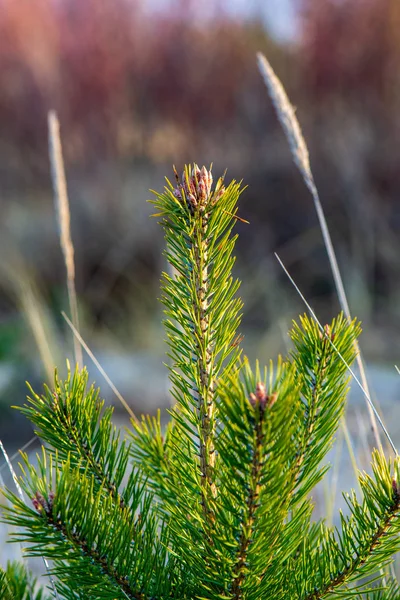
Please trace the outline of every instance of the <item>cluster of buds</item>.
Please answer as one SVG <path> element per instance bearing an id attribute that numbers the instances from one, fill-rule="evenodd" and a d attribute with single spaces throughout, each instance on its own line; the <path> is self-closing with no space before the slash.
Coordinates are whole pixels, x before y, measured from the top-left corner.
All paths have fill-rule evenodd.
<path id="1" fill-rule="evenodd" d="M 257 383 L 255 393 L 250 393 L 249 400 L 250 404 L 254 407 L 259 406 L 262 411 L 264 411 L 266 407 L 272 407 L 275 402 L 276 402 L 277 398 L 277 394 L 275 393 L 269 395 L 266 390 L 266 387 L 262 382 Z"/>
<path id="2" fill-rule="evenodd" d="M 54 492 L 51 491 L 50 490 L 47 501 L 44 497 L 38 490 L 35 494 L 34 498 L 32 498 L 32 502 L 34 507 L 39 513 L 44 512 L 48 514 L 52 512 L 53 505 L 55 496 Z"/>
<path id="3" fill-rule="evenodd" d="M 211 171 L 204 166 L 201 169 L 195 164 L 191 172 L 185 170 L 182 174 L 182 181 L 174 168 L 177 185 L 173 192 L 176 197 L 183 202 L 186 201 L 192 214 L 197 209 L 203 213 L 211 198 L 213 205 L 221 197 L 225 190 L 224 186 L 219 186 L 219 189 L 212 196 L 211 191 L 213 180 Z"/>
<path id="4" fill-rule="evenodd" d="M 321 340 L 329 339 L 333 342 L 335 338 L 335 333 L 332 332 L 330 327 L 329 324 L 326 324 L 323 329 L 323 333 L 320 329 L 319 334 L 319 336 Z"/>

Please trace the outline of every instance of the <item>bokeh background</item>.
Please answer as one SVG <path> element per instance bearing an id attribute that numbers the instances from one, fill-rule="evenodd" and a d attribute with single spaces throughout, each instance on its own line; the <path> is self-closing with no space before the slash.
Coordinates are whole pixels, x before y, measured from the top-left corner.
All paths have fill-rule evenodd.
<path id="1" fill-rule="evenodd" d="M 240 179 L 248 186 L 241 199 L 239 215 L 251 224 L 238 223 L 236 275 L 242 279 L 244 351 L 264 362 L 287 348 L 287 328 L 304 307 L 272 255 L 277 251 L 323 323 L 340 311 L 312 200 L 297 171 L 256 66 L 255 52 L 264 52 L 289 93 L 309 146 L 312 168 L 326 214 L 352 310 L 363 322 L 362 346 L 372 383 L 372 391 L 393 431 L 398 436 L 400 378 L 392 367 L 400 358 L 400 267 L 398 238 L 400 227 L 400 2 L 394 0 L 72 0 L 0 0 L 0 436 L 11 452 L 32 438 L 30 426 L 9 406 L 24 403 L 26 378 L 37 388 L 50 379 L 54 365 L 65 373 L 65 357 L 72 357 L 72 335 L 60 312 L 68 309 L 65 269 L 60 248 L 51 185 L 47 143 L 47 111 L 54 108 L 59 114 L 72 218 L 72 235 L 75 251 L 81 334 L 135 412 L 152 412 L 168 403 L 162 311 L 158 301 L 160 272 L 165 268 L 162 233 L 151 213 L 149 188 L 160 190 L 174 163 L 179 171 L 185 163 L 212 164 L 215 177 L 227 169 L 227 178 Z M 360 399 L 350 415 L 363 435 L 353 443 L 361 447 L 371 437 L 365 408 Z M 110 402 L 114 396 L 88 357 L 84 360 Z"/>

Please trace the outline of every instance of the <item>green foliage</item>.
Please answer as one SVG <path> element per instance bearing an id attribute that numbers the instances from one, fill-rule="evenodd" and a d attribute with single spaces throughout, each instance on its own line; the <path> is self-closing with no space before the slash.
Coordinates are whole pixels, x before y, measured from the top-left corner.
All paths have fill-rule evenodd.
<path id="1" fill-rule="evenodd" d="M 25 566 L 16 562 L 9 562 L 4 570 L 0 566 L 0 598 L 3 600 L 49 600 L 49 596 L 44 594 L 44 590 L 38 588 L 36 579 L 32 575 L 25 567 Z"/>
<path id="2" fill-rule="evenodd" d="M 400 587 L 397 582 L 393 580 L 389 580 L 385 586 L 385 588 L 374 592 L 365 596 L 365 600 L 400 600 Z"/>
<path id="3" fill-rule="evenodd" d="M 321 463 L 331 446 L 345 406 L 348 366 L 354 359 L 359 326 L 340 315 L 322 330 L 305 315 L 289 332 L 294 346 L 289 356 L 262 370 L 243 358 L 236 338 L 242 304 L 236 296 L 239 284 L 232 276 L 234 239 L 232 234 L 241 186 L 234 182 L 226 187 L 220 178 L 213 192 L 211 171 L 186 168 L 175 189 L 170 183 L 154 202 L 166 234 L 166 256 L 172 269 L 162 277 L 172 397 L 176 400 L 168 426 L 161 427 L 160 417 L 141 417 L 124 440 L 111 423 L 112 409 L 105 408 L 93 386 L 89 388 L 87 372 L 77 370 L 63 382 L 56 376 L 53 390 L 46 387 L 42 396 L 32 392 L 22 411 L 33 423 L 45 447 L 34 466 L 23 453 L 20 480 L 24 498 L 6 489 L 7 505 L 3 507 L 3 520 L 13 527 L 12 537 L 25 545 L 27 556 L 41 556 L 51 561 L 51 572 L 60 600 L 130 599 L 151 600 L 177 599 L 314 600 L 331 597 L 393 600 L 400 596 L 397 584 L 381 578 L 384 570 L 400 546 L 400 462 L 387 460 L 381 450 L 373 452 L 372 475 L 360 474 L 362 498 L 347 494 L 348 513 L 342 516 L 338 530 L 313 519 L 312 491 L 328 469 Z M 26 600 L 45 600 L 30 593 L 22 566 L 1 573 L 2 597 Z"/>

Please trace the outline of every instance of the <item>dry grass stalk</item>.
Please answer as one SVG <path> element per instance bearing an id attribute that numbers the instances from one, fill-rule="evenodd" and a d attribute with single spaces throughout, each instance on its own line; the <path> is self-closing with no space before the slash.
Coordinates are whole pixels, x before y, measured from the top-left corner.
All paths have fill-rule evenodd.
<path id="1" fill-rule="evenodd" d="M 274 254 L 298 294 L 306 306 L 309 313 L 318 325 L 321 332 L 326 338 L 335 351 L 337 355 L 344 364 L 352 377 L 363 393 L 368 405 L 381 426 L 392 449 L 395 455 L 398 456 L 398 453 L 393 441 L 382 420 L 367 390 L 363 386 L 348 363 L 344 359 L 334 343 L 326 333 L 324 328 L 310 305 L 307 301 L 285 266 L 277 253 Z M 345 431 L 348 429 L 345 426 Z"/>
<path id="2" fill-rule="evenodd" d="M 0 272 L 1 281 L 5 287 L 15 298 L 24 317 L 32 332 L 49 383 L 53 380 L 55 356 L 57 355 L 57 347 L 53 325 L 45 303 L 24 259 L 14 247 L 11 240 L 4 237 L 2 246 L 3 252 L 7 251 L 8 260 L 1 265 Z"/>
<path id="3" fill-rule="evenodd" d="M 86 352 L 98 369 L 114 393 L 135 423 L 140 424 L 138 419 L 128 404 L 105 371 L 91 350 L 81 336 L 79 332 L 71 321 L 66 314 L 62 312 L 63 317 L 72 331 L 76 339 L 80 345 L 84 348 Z"/>
<path id="4" fill-rule="evenodd" d="M 45 307 L 41 304 L 40 299 L 36 290 L 32 283 L 27 279 L 19 281 L 19 298 L 22 310 L 25 315 L 31 329 L 39 351 L 41 359 L 45 369 L 48 381 L 51 382 L 54 376 L 54 354 L 51 347 L 49 331 L 49 324 L 46 313 Z"/>
<path id="5" fill-rule="evenodd" d="M 77 300 L 75 285 L 75 274 L 74 249 L 71 236 L 70 225 L 70 214 L 62 150 L 60 135 L 60 129 L 58 117 L 54 111 L 49 111 L 48 116 L 49 146 L 49 154 L 55 205 L 59 228 L 60 242 L 66 267 L 67 275 L 67 282 L 69 302 L 72 320 L 75 328 L 79 331 L 79 324 Z M 74 350 L 76 362 L 81 366 L 83 365 L 82 354 L 82 348 L 74 335 Z"/>
<path id="6" fill-rule="evenodd" d="M 311 170 L 308 150 L 297 118 L 283 86 L 266 58 L 262 53 L 257 53 L 258 66 L 289 144 L 294 161 L 298 167 L 306 185 L 310 191 L 313 199 L 330 264 L 341 308 L 348 319 L 351 318 L 350 311 L 343 283 L 326 220 Z M 368 397 L 370 396 L 365 370 L 358 343 L 356 340 L 355 345 L 357 352 L 357 362 L 363 387 Z M 367 405 L 377 448 L 381 446 L 380 434 L 374 412 L 368 400 Z"/>
<path id="7" fill-rule="evenodd" d="M 300 171 L 308 188 L 309 188 L 312 194 L 315 189 L 315 185 L 310 166 L 308 149 L 301 131 L 299 123 L 295 115 L 295 111 L 289 100 L 282 84 L 276 75 L 264 54 L 258 53 L 257 57 L 259 69 L 263 78 L 283 129 L 287 138 L 294 160 Z"/>

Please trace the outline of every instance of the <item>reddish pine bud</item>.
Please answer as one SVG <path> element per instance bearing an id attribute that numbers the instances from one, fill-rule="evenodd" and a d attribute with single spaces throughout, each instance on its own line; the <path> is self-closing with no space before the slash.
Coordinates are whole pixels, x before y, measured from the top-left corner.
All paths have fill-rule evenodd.
<path id="1" fill-rule="evenodd" d="M 201 181 L 204 186 L 206 198 L 208 198 L 210 194 L 213 181 L 212 173 L 211 172 L 211 168 L 209 171 L 203 166 L 200 173 L 201 175 Z"/>
<path id="2" fill-rule="evenodd" d="M 268 397 L 268 406 L 271 407 L 274 405 L 277 399 L 278 395 L 277 393 L 274 393 L 269 396 Z"/>
<path id="3" fill-rule="evenodd" d="M 51 512 L 53 506 L 55 495 L 53 491 L 49 492 L 48 500 L 46 500 L 42 494 L 38 490 L 32 500 L 32 502 L 34 507 L 39 513 L 43 511 L 47 513 Z"/>
<path id="4" fill-rule="evenodd" d="M 257 404 L 257 399 L 255 394 L 254 393 L 250 393 L 249 397 L 249 401 L 252 406 L 255 407 Z"/>
<path id="5" fill-rule="evenodd" d="M 181 187 L 179 184 L 178 187 L 173 190 L 173 195 L 180 200 L 182 200 Z"/>
<path id="6" fill-rule="evenodd" d="M 202 203 L 204 203 L 205 202 L 207 198 L 207 194 L 205 182 L 202 180 L 200 180 L 198 186 L 199 192 L 199 196 Z"/>
<path id="7" fill-rule="evenodd" d="M 272 407 L 275 403 L 277 399 L 277 393 L 268 394 L 265 385 L 261 382 L 257 383 L 255 393 L 249 393 L 249 400 L 250 404 L 254 407 L 259 406 L 262 411 L 267 407 Z"/>
<path id="8" fill-rule="evenodd" d="M 210 197 L 212 183 L 213 179 L 210 171 L 209 171 L 203 166 L 201 170 L 195 163 L 190 175 L 185 170 L 182 174 L 182 180 L 180 181 L 176 171 L 174 171 L 177 181 L 177 186 L 173 191 L 174 196 L 183 202 L 183 198 L 185 198 L 191 211 L 197 208 L 201 211 L 204 211 Z"/>
<path id="9" fill-rule="evenodd" d="M 55 497 L 55 493 L 52 491 L 49 492 L 48 503 L 49 509 L 51 510 L 53 506 Z"/>
<path id="10" fill-rule="evenodd" d="M 265 402 L 267 395 L 265 386 L 263 383 L 259 382 L 256 386 L 256 397 L 259 402 Z"/>
<path id="11" fill-rule="evenodd" d="M 38 491 L 35 493 L 35 497 L 31 500 L 35 508 L 38 512 L 40 512 L 46 508 L 46 504 L 47 504 L 43 495 Z"/>
<path id="12" fill-rule="evenodd" d="M 320 340 L 329 339 L 333 342 L 335 338 L 335 334 L 332 332 L 330 327 L 329 324 L 326 324 L 323 329 L 323 333 L 320 329 L 319 334 Z"/>
<path id="13" fill-rule="evenodd" d="M 42 508 L 37 499 L 36 498 L 35 496 L 33 499 L 32 497 L 32 503 L 35 509 L 40 512 L 41 508 Z"/>
<path id="14" fill-rule="evenodd" d="M 392 486 L 394 497 L 397 502 L 400 501 L 400 490 L 397 481 L 393 477 L 392 482 Z"/>

